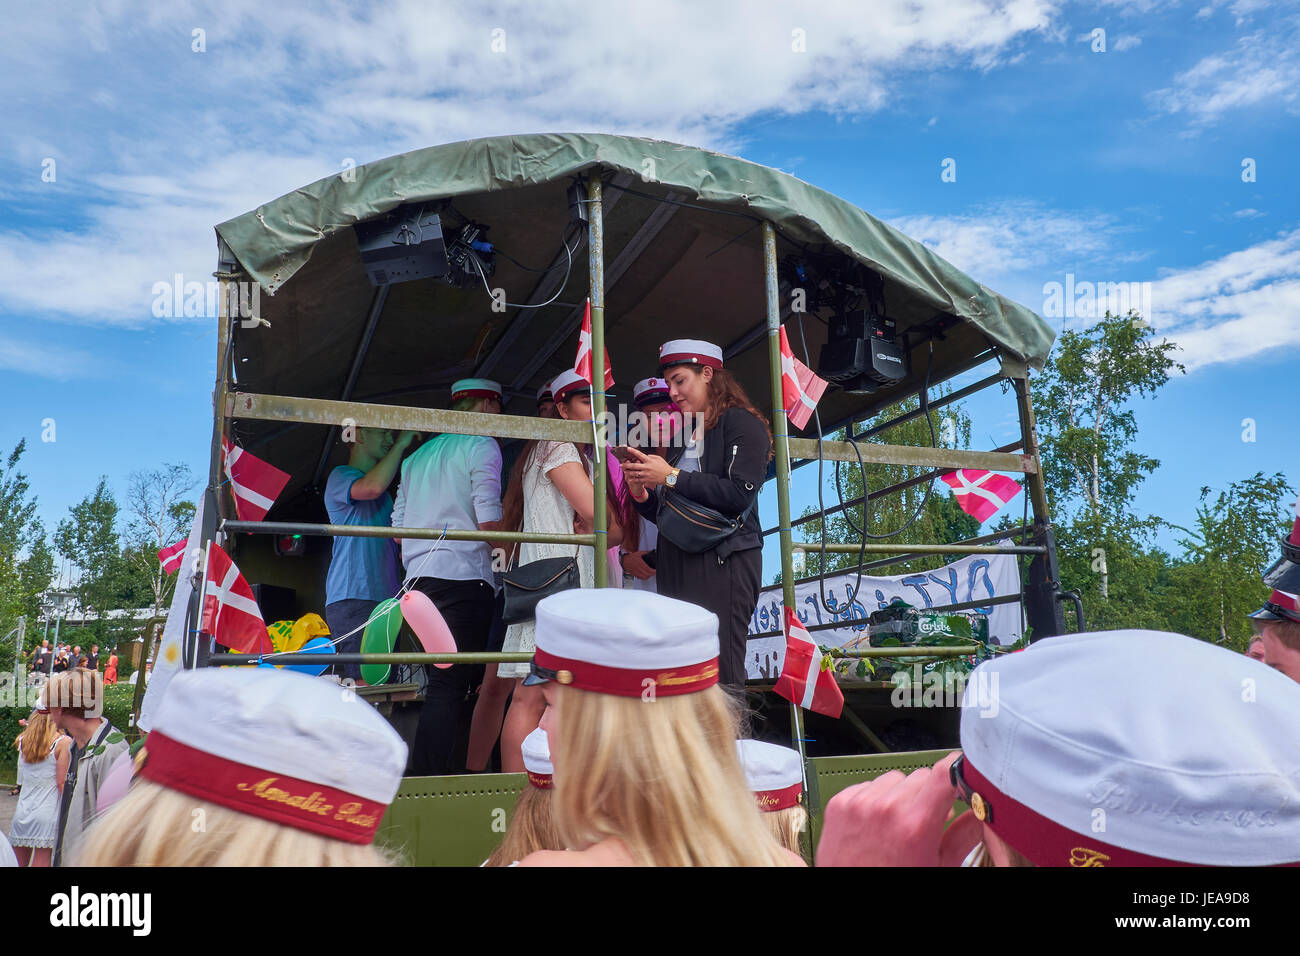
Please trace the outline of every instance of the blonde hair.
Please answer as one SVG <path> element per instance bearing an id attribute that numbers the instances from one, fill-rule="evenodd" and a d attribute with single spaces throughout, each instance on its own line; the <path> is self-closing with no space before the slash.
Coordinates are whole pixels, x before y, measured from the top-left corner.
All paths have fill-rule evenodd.
<path id="1" fill-rule="evenodd" d="M 127 794 L 91 825 L 71 856 L 73 866 L 252 866 L 261 867 L 284 866 L 322 867 L 333 866 L 397 866 L 396 858 L 372 844 L 352 844 L 259 818 L 172 790 L 153 781 L 137 778 Z"/>
<path id="2" fill-rule="evenodd" d="M 39 763 L 48 757 L 56 740 L 61 734 L 51 719 L 49 714 L 44 712 L 35 712 L 29 720 L 27 726 L 14 742 L 20 753 L 22 760 L 30 764 Z"/>
<path id="3" fill-rule="evenodd" d="M 537 788 L 529 784 L 520 795 L 503 840 L 484 865 L 488 867 L 507 867 L 513 862 L 523 860 L 527 855 L 540 850 L 562 850 L 566 848 L 556 825 L 553 810 L 552 791 Z"/>
<path id="4" fill-rule="evenodd" d="M 800 857 L 805 857 L 801 842 L 801 836 L 807 825 L 807 812 L 803 806 L 795 806 L 776 811 L 761 812 L 761 816 L 769 831 L 780 846 Z"/>
<path id="5" fill-rule="evenodd" d="M 787 866 L 798 865 L 778 845 L 763 822 L 741 768 L 735 745 L 736 718 L 729 697 L 717 685 L 698 692 L 646 700 L 559 687 L 550 744 L 555 768 L 555 817 L 566 846 L 581 849 L 613 836 L 621 840 L 639 864 L 653 866 Z"/>

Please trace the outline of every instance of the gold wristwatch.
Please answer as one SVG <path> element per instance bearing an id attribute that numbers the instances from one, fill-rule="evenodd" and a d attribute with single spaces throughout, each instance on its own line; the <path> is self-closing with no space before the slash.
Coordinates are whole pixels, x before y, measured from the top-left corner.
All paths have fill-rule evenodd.
<path id="1" fill-rule="evenodd" d="M 668 488 L 675 488 L 680 472 L 679 468 L 674 467 L 671 472 L 666 478 L 665 483 Z"/>

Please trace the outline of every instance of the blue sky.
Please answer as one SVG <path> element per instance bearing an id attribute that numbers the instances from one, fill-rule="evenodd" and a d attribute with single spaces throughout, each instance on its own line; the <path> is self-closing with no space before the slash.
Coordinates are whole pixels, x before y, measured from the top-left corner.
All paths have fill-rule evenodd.
<path id="1" fill-rule="evenodd" d="M 688 4 L 605 4 L 595 25 L 579 3 L 477 5 L 471 9 L 412 3 L 274 5 L 237 0 L 225 4 L 177 3 L 143 13 L 112 2 L 29 9 L 0 40 L 0 90 L 7 112 L 0 154 L 0 447 L 28 438 L 25 464 L 50 530 L 103 472 L 122 498 L 130 471 L 177 460 L 205 471 L 215 343 L 212 319 L 154 318 L 152 286 L 177 274 L 205 281 L 215 265 L 213 225 L 353 162 L 478 135 L 547 130 L 595 130 L 654 136 L 721 150 L 785 170 L 841 196 L 924 241 L 988 286 L 1043 313 L 1047 282 L 1149 282 L 1153 326 L 1179 345 L 1187 373 L 1137 409 L 1143 450 L 1163 462 L 1138 497 L 1138 507 L 1188 523 L 1200 488 L 1279 469 L 1296 483 L 1300 429 L 1294 417 L 1293 357 L 1300 342 L 1300 204 L 1295 157 L 1300 146 L 1300 4 L 1211 0 L 1088 4 L 978 0 L 819 4 L 815 15 L 773 3 L 711 3 L 713 25 L 701 26 Z M 1014 404 L 996 392 L 972 404 L 977 446 L 991 447 L 1012 437 Z M 814 492 L 812 467 L 795 478 L 796 513 Z M 1255 419 L 1256 442 L 1241 440 L 1245 418 Z M 54 419 L 56 441 L 41 442 L 44 419 Z M 1049 317 L 1049 322 L 1079 327 L 1087 316 Z M 764 495 L 765 524 L 774 521 L 774 495 Z M 941 180 L 944 160 L 955 161 L 956 181 Z"/>

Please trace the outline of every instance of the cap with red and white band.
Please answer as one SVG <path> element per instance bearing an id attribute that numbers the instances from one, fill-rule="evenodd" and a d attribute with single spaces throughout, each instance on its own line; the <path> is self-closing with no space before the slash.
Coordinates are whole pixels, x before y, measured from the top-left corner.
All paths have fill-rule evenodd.
<path id="1" fill-rule="evenodd" d="M 1300 498 L 1296 499 L 1295 520 L 1289 537 L 1282 542 L 1282 556 L 1263 575 L 1263 580 L 1272 590 L 1268 599 L 1260 609 L 1248 615 L 1258 633 L 1262 625 L 1270 621 L 1284 620 L 1300 624 Z"/>
<path id="2" fill-rule="evenodd" d="M 717 616 L 693 604 L 645 591 L 608 589 L 571 589 L 546 597 L 536 605 L 535 656 L 526 686 L 552 680 L 567 687 L 614 695 L 652 699 L 704 690 L 717 684 L 719 647 Z"/>
<path id="3" fill-rule="evenodd" d="M 466 398 L 487 398 L 494 397 L 501 401 L 503 395 L 501 385 L 495 381 L 483 378 L 467 378 L 455 382 L 452 387 L 451 398 L 453 402 Z"/>
<path id="4" fill-rule="evenodd" d="M 638 409 L 650 404 L 666 403 L 671 402 L 671 398 L 668 384 L 661 378 L 649 378 L 637 382 L 633 390 L 633 403 Z"/>
<path id="5" fill-rule="evenodd" d="M 537 392 L 537 402 L 539 405 L 545 402 L 553 401 L 553 396 L 551 386 L 551 382 L 547 381 L 541 385 Z"/>
<path id="6" fill-rule="evenodd" d="M 539 727 L 526 736 L 522 744 L 522 756 L 529 783 L 537 789 L 552 789 L 554 771 L 550 756 L 549 743 L 547 732 Z"/>
<path id="7" fill-rule="evenodd" d="M 961 717 L 962 776 L 973 811 L 1001 840 L 1039 866 L 1295 865 L 1300 861 L 1300 751 L 1287 729 L 1300 725 L 1300 685 L 1260 662 L 1203 641 L 1166 632 L 1127 630 L 1057 637 L 980 665 L 968 678 Z"/>
<path id="8" fill-rule="evenodd" d="M 723 353 L 721 347 L 707 341 L 690 339 L 681 339 L 667 342 L 661 346 L 659 356 L 659 365 L 661 376 L 665 369 L 677 365 L 687 364 L 707 366 L 720 370 L 723 366 Z"/>
<path id="9" fill-rule="evenodd" d="M 304 675 L 267 668 L 245 669 L 206 668 L 179 672 L 172 678 L 139 757 L 139 775 L 165 787 L 257 817 L 351 843 L 371 843 L 385 810 L 397 792 L 406 763 L 407 747 L 392 726 L 364 699 L 343 692 L 337 684 Z"/>
<path id="10" fill-rule="evenodd" d="M 751 739 L 741 739 L 736 741 L 738 754 L 749 787 L 754 793 L 759 809 L 766 812 L 774 812 L 798 806 L 802 792 L 802 772 L 798 753 L 790 748 Z"/>
<path id="11" fill-rule="evenodd" d="M 571 369 L 562 372 L 551 381 L 550 386 L 555 401 L 562 401 L 574 394 L 585 391 L 590 393 L 591 385 L 590 380 Z"/>

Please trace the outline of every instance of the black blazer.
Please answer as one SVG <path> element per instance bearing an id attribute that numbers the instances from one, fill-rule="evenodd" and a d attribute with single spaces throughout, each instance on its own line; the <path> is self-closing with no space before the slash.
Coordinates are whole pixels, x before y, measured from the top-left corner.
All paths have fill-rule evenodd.
<path id="1" fill-rule="evenodd" d="M 766 476 L 772 445 L 766 424 L 749 411 L 734 406 L 722 412 L 713 428 L 705 432 L 703 454 L 698 472 L 680 472 L 675 490 L 685 497 L 729 516 L 744 516 L 743 528 L 717 548 L 720 558 L 737 551 L 761 547 L 762 537 L 756 499 Z M 644 502 L 634 502 L 637 511 L 649 521 L 655 522 L 665 486 L 648 489 L 649 496 Z M 669 449 L 668 462 L 676 467 L 684 453 L 684 445 Z"/>

